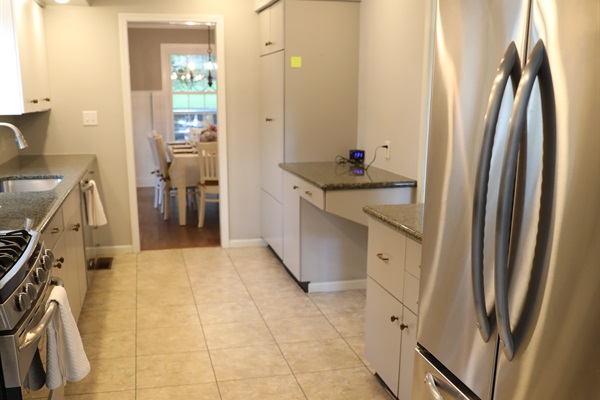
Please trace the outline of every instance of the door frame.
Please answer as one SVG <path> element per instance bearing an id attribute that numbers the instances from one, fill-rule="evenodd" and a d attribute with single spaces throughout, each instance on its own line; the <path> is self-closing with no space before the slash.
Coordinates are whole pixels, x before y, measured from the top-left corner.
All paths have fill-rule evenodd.
<path id="1" fill-rule="evenodd" d="M 219 66 L 219 77 L 217 81 L 217 112 L 219 124 L 219 160 L 220 182 L 219 209 L 220 239 L 221 247 L 226 248 L 230 247 L 229 226 L 229 218 L 227 154 L 226 99 L 224 21 L 223 15 L 173 14 L 136 14 L 120 13 L 118 17 L 121 66 L 122 88 L 126 154 L 130 218 L 133 252 L 140 253 L 140 237 L 137 198 L 132 114 L 128 32 L 128 22 L 162 23 L 175 22 L 185 23 L 189 21 L 200 22 L 211 22 L 215 24 L 215 46 L 217 50 L 216 61 Z"/>

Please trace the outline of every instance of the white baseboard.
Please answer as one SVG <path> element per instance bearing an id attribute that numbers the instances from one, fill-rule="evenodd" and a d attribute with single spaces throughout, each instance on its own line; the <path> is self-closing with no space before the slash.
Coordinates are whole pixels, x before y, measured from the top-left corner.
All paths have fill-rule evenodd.
<path id="1" fill-rule="evenodd" d="M 120 254 L 129 254 L 134 252 L 132 245 L 123 245 L 121 246 L 104 246 L 95 248 L 97 256 L 108 256 Z"/>
<path id="2" fill-rule="evenodd" d="M 322 282 L 309 282 L 309 293 L 318 292 L 329 292 L 362 289 L 366 289 L 366 279 L 359 280 L 340 281 Z"/>
<path id="3" fill-rule="evenodd" d="M 229 243 L 229 247 L 232 248 L 253 247 L 266 247 L 267 245 L 266 240 L 265 242 L 263 238 L 260 238 L 256 239 L 250 239 L 234 240 L 230 240 Z"/>

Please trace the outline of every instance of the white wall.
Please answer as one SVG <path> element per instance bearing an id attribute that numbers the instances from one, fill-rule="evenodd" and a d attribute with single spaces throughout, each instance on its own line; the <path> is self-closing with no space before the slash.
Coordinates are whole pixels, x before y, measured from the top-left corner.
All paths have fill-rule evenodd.
<path id="1" fill-rule="evenodd" d="M 28 129 L 29 154 L 42 154 L 96 153 L 102 180 L 109 225 L 98 232 L 100 246 L 131 246 L 131 238 L 128 187 L 131 183 L 127 180 L 122 92 L 120 67 L 118 13 L 199 14 L 224 16 L 227 84 L 227 122 L 229 170 L 230 238 L 234 240 L 256 239 L 260 236 L 258 213 L 259 206 L 258 127 L 258 21 L 251 1 L 245 0 L 94 0 L 91 7 L 73 6 L 47 6 L 45 11 L 50 78 L 53 101 L 53 108 L 47 117 L 37 114 L 18 117 Z M 98 110 L 98 127 L 82 127 L 81 116 L 82 110 Z"/>
<path id="2" fill-rule="evenodd" d="M 231 240 L 251 240 L 260 237 L 259 220 L 258 108 L 258 18 L 253 9 L 253 0 L 94 0 L 91 7 L 73 6 L 49 6 L 45 8 L 48 51 L 53 108 L 50 112 L 16 117 L 19 127 L 26 131 L 30 147 L 19 154 L 42 154 L 96 153 L 98 159 L 110 224 L 98 234 L 102 246 L 131 246 L 131 236 L 125 146 L 119 52 L 118 13 L 209 14 L 224 14 L 227 85 L 230 233 Z M 392 141 L 391 160 L 385 160 L 383 150 L 379 150 L 375 165 L 418 180 L 421 187 L 424 175 L 426 118 L 425 108 L 428 90 L 428 62 L 432 0 L 363 0 L 361 4 L 360 33 L 358 144 L 367 151 L 367 161 L 371 160 L 376 146 L 388 139 Z M 82 127 L 81 110 L 98 110 L 98 127 Z M 2 137 L 0 148 L 9 158 L 17 152 Z"/>
<path id="3" fill-rule="evenodd" d="M 366 162 L 370 162 L 374 156 L 375 149 L 387 140 L 391 141 L 391 155 L 389 160 L 385 158 L 385 149 L 379 149 L 373 165 L 417 180 L 419 188 L 417 201 L 422 201 L 423 197 L 427 123 L 427 105 L 430 87 L 430 76 L 429 65 L 431 61 L 431 20 L 433 0 L 362 0 L 360 8 L 360 53 L 359 78 L 358 146 L 366 151 Z"/>

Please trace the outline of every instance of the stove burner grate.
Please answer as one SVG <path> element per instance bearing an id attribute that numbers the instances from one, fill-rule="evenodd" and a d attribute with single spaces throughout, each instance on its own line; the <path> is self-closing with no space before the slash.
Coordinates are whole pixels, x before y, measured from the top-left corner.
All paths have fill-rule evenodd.
<path id="1" fill-rule="evenodd" d="M 19 230 L 17 231 L 12 231 L 0 233 L 0 279 L 16 264 L 28 245 L 31 239 L 31 235 L 25 230 Z"/>

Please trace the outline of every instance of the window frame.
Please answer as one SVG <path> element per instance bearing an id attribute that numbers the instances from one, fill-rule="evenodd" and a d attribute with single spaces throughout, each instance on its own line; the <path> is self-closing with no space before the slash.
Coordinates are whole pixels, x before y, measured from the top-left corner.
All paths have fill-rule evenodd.
<path id="1" fill-rule="evenodd" d="M 174 125 L 175 127 L 173 104 L 173 95 L 177 93 L 172 92 L 171 71 L 171 55 L 182 54 L 194 54 L 203 55 L 207 54 L 208 48 L 208 44 L 196 43 L 178 43 L 172 44 L 164 42 L 161 46 L 161 71 L 162 93 L 165 98 L 168 109 L 166 118 L 168 130 L 165 134 L 165 139 L 171 141 L 175 139 Z M 213 63 L 216 59 L 215 45 L 211 44 Z M 215 81 L 215 90 L 214 94 L 218 97 L 218 88 Z M 214 114 L 218 116 L 218 106 Z"/>

